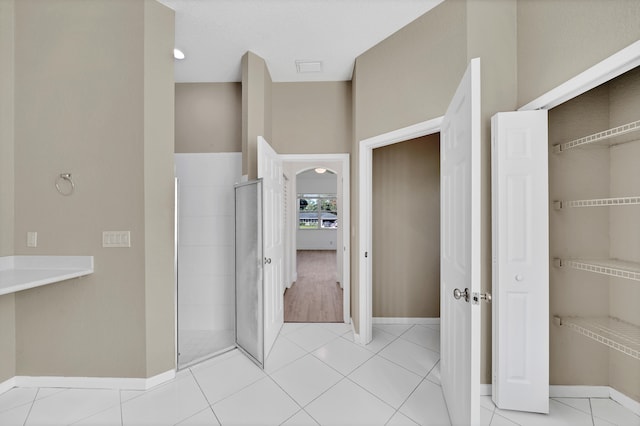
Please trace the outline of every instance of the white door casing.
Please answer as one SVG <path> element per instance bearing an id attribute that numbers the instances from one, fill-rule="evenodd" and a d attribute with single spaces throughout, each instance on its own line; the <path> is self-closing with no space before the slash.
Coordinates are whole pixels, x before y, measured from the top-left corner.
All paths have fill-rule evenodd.
<path id="1" fill-rule="evenodd" d="M 498 408 L 505 409 L 549 413 L 549 249 L 548 226 L 548 148 L 547 110 L 529 111 L 497 113 L 492 119 L 492 245 L 493 275 L 492 279 L 493 297 L 493 363 L 492 398 Z"/>
<path id="2" fill-rule="evenodd" d="M 479 295 L 481 289 L 480 228 L 481 203 L 480 184 L 481 179 L 480 166 L 481 131 L 480 126 L 480 58 L 472 59 L 444 116 L 441 133 L 441 382 L 450 417 L 453 425 L 477 425 L 480 421 L 480 303 L 473 300 L 473 295 Z M 454 289 L 467 290 L 470 297 L 466 302 L 464 297 L 457 300 L 453 297 Z"/>
<path id="3" fill-rule="evenodd" d="M 263 137 L 258 136 L 257 154 L 258 164 L 257 176 L 263 180 L 263 208 L 264 214 L 263 218 L 264 272 L 264 359 L 266 359 L 273 345 L 284 322 L 283 298 L 282 291 L 284 287 L 284 251 L 283 206 L 283 191 L 284 183 L 282 162 L 278 155 Z"/>

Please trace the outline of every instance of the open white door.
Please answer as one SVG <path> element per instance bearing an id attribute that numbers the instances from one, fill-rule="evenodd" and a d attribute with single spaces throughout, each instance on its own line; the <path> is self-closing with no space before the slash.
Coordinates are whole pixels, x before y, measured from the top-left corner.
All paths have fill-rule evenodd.
<path id="1" fill-rule="evenodd" d="M 258 178 L 262 178 L 263 198 L 263 228 L 264 266 L 264 358 L 266 359 L 273 345 L 284 322 L 283 299 L 282 291 L 284 284 L 284 231 L 283 222 L 284 218 L 283 205 L 284 180 L 282 162 L 278 155 L 263 137 L 258 136 L 257 154 L 258 166 Z"/>
<path id="2" fill-rule="evenodd" d="M 493 381 L 492 398 L 498 408 L 505 409 L 549 413 L 549 276 L 548 207 L 548 151 L 547 110 L 530 111 L 499 113 L 492 118 L 492 153 L 493 313 Z"/>
<path id="3" fill-rule="evenodd" d="M 481 212 L 480 181 L 480 151 L 481 137 L 480 114 L 480 58 L 471 61 L 449 106 L 443 120 L 441 134 L 441 382 L 452 425 L 476 425 L 480 423 L 480 300 L 480 216 Z"/>

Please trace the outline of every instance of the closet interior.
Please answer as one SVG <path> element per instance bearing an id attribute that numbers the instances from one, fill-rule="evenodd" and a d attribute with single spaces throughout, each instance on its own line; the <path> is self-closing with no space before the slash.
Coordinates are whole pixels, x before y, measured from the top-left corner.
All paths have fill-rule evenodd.
<path id="1" fill-rule="evenodd" d="M 550 255 L 553 261 L 550 271 L 550 312 L 553 318 L 550 334 L 550 383 L 557 385 L 595 385 L 608 386 L 640 402 L 640 68 L 636 68 L 549 111 L 549 185 L 550 207 L 549 230 Z"/>

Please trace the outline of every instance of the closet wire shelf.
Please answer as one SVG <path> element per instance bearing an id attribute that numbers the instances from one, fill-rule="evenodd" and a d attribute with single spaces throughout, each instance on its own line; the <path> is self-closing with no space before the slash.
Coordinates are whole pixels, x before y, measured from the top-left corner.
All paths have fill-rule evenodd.
<path id="1" fill-rule="evenodd" d="M 578 333 L 634 358 L 640 360 L 640 327 L 614 317 L 580 317 L 568 316 L 566 317 L 554 316 L 554 322 L 558 325 L 565 326 Z"/>
<path id="2" fill-rule="evenodd" d="M 640 120 L 632 122 L 613 128 L 564 143 L 558 144 L 553 146 L 553 153 L 559 153 L 574 148 L 606 141 L 609 142 L 608 146 L 629 142 L 633 140 L 633 138 L 619 138 L 619 137 L 633 132 L 640 131 Z"/>
<path id="3" fill-rule="evenodd" d="M 567 201 L 561 200 L 554 201 L 553 205 L 556 210 L 560 210 L 564 208 L 594 207 L 640 205 L 640 196 L 630 196 L 628 197 L 622 197 L 608 198 L 594 199 L 572 200 Z"/>
<path id="4" fill-rule="evenodd" d="M 574 259 L 566 259 L 554 258 L 554 266 L 559 267 L 569 267 L 575 269 L 626 279 L 637 281 L 640 281 L 640 264 L 632 262 L 622 261 L 616 259 L 598 260 Z"/>

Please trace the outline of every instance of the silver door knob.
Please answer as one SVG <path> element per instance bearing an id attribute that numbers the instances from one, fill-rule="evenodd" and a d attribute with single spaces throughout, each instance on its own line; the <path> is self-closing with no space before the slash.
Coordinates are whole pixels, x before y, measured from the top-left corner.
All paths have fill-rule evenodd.
<path id="1" fill-rule="evenodd" d="M 453 292 L 453 295 L 456 300 L 458 300 L 464 297 L 465 301 L 469 301 L 470 294 L 469 293 L 469 289 L 467 288 L 466 287 L 464 291 L 459 290 L 461 289 L 456 288 Z"/>

